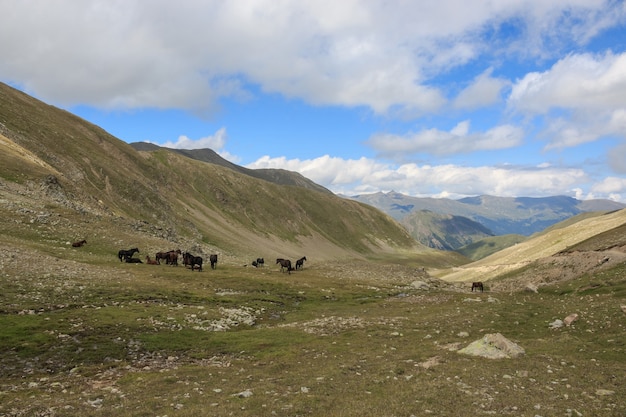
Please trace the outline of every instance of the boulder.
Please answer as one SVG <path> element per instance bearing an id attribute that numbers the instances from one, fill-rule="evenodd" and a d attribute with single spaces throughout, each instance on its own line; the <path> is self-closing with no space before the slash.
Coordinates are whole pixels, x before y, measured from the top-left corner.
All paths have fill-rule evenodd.
<path id="1" fill-rule="evenodd" d="M 515 358 L 525 354 L 525 352 L 523 348 L 509 340 L 499 333 L 487 334 L 481 339 L 473 342 L 466 347 L 458 351 L 458 353 L 483 357 L 490 359 Z"/>

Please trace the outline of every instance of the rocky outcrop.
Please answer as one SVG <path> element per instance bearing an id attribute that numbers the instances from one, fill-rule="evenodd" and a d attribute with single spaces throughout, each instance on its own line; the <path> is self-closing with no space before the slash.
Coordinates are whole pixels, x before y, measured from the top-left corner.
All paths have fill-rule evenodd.
<path id="1" fill-rule="evenodd" d="M 525 354 L 525 350 L 515 343 L 509 340 L 499 333 L 487 334 L 481 339 L 473 342 L 465 348 L 459 350 L 458 353 L 482 357 L 490 359 L 515 358 Z"/>

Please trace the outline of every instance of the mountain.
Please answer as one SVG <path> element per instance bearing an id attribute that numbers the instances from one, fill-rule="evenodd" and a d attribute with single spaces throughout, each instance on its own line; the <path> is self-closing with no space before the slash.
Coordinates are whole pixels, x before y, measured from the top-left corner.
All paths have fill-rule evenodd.
<path id="1" fill-rule="evenodd" d="M 135 149 L 139 151 L 155 151 L 161 149 L 169 150 L 196 160 L 222 166 L 245 175 L 282 185 L 292 185 L 327 193 L 332 193 L 331 191 L 312 181 L 296 172 L 279 169 L 249 169 L 230 162 L 220 156 L 214 151 L 210 149 L 196 149 L 192 150 L 165 148 L 154 144 L 143 142 L 136 142 L 129 144 Z"/>
<path id="2" fill-rule="evenodd" d="M 417 241 L 429 247 L 444 250 L 454 250 L 493 235 L 491 231 L 479 223 L 472 220 L 466 217 L 435 213 L 429 210 L 421 210 L 410 212 L 400 220 L 401 223 Z"/>
<path id="3" fill-rule="evenodd" d="M 151 250 L 181 248 L 205 254 L 216 252 L 234 260 L 279 257 L 313 256 L 319 260 L 358 257 L 364 258 L 383 253 L 408 252 L 412 253 L 427 252 L 396 222 L 381 211 L 365 204 L 340 198 L 298 174 L 280 170 L 250 170 L 230 164 L 209 150 L 179 151 L 144 145 L 134 147 L 112 136 L 102 129 L 67 112 L 46 104 L 4 84 L 0 84 L 0 211 L 5 220 L 2 240 L 13 242 L 36 237 L 52 247 L 60 247 L 72 239 L 86 239 L 93 250 L 116 252 L 120 248 L 141 245 Z"/>
<path id="4" fill-rule="evenodd" d="M 378 208 L 397 220 L 402 221 L 406 216 L 419 211 L 428 210 L 435 213 L 465 217 L 479 223 L 496 235 L 518 234 L 528 236 L 541 231 L 550 226 L 580 213 L 592 211 L 611 211 L 626 208 L 626 205 L 608 200 L 590 200 L 582 201 L 568 196 L 558 196 L 538 198 L 522 197 L 515 198 L 509 197 L 481 196 L 465 198 L 459 200 L 415 197 L 407 196 L 393 191 L 388 193 L 378 193 L 353 196 L 348 198 L 368 204 Z"/>
<path id="5" fill-rule="evenodd" d="M 526 280 L 530 282 L 539 278 L 553 281 L 567 278 L 572 273 L 579 275 L 601 265 L 606 257 L 613 258 L 612 264 L 626 261 L 626 254 L 623 249 L 626 245 L 626 210 L 622 210 L 606 213 L 597 212 L 582 215 L 575 219 L 568 220 L 532 237 L 477 261 L 446 271 L 439 271 L 438 276 L 444 280 L 465 282 L 478 281 L 485 281 L 512 276 L 518 285 Z M 565 263 L 562 254 L 569 254 L 569 261 Z M 576 268 L 586 270 L 576 272 Z M 527 270 L 528 274 L 523 274 Z"/>

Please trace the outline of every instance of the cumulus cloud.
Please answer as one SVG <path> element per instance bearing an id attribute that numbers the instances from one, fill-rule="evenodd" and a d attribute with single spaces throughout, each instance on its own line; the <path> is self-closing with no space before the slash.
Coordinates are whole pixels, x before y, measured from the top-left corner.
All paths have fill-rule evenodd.
<path id="1" fill-rule="evenodd" d="M 507 44 L 486 46 L 485 37 L 512 21 L 521 22 L 515 41 L 526 51 L 541 56 L 549 50 L 542 43 L 544 39 L 567 36 L 568 41 L 584 42 L 597 32 L 615 22 L 624 12 L 617 2 L 570 0 L 508 2 L 443 0 L 435 3 L 408 2 L 399 7 L 390 7 L 385 0 L 307 1 L 288 2 L 242 0 L 235 2 L 189 0 L 181 4 L 165 0 L 83 1 L 60 0 L 53 2 L 0 0 L 4 18 L 0 30 L 0 37 L 12 41 L 0 43 L 0 76 L 49 101 L 66 105 L 83 104 L 105 107 L 127 108 L 150 107 L 210 111 L 221 97 L 248 97 L 250 82 L 263 90 L 301 99 L 309 103 L 348 106 L 366 106 L 378 114 L 401 108 L 404 114 L 416 115 L 439 110 L 446 101 L 445 93 L 428 81 L 435 75 L 476 60 L 486 53 L 496 53 L 511 47 Z M 463 107 L 481 104 L 477 91 L 487 92 L 481 100 L 492 101 L 502 81 L 484 76 L 457 97 L 456 105 Z"/>
<path id="2" fill-rule="evenodd" d="M 448 164 L 436 166 L 416 164 L 412 163 L 399 165 L 383 164 L 367 158 L 348 160 L 326 156 L 309 160 L 274 158 L 266 156 L 247 166 L 249 168 L 282 168 L 298 172 L 337 193 L 351 195 L 393 190 L 413 196 L 443 196 L 454 198 L 487 194 L 502 196 L 545 196 L 561 194 L 563 190 L 570 190 L 570 194 L 575 194 L 575 185 L 589 181 L 587 174 L 581 169 L 565 168 L 556 168 L 548 165 L 539 167 L 494 167 L 490 166 L 466 167 Z"/>
<path id="3" fill-rule="evenodd" d="M 494 78 L 490 76 L 493 70 L 492 67 L 477 77 L 464 89 L 456 97 L 453 102 L 453 107 L 459 109 L 471 109 L 489 106 L 498 102 L 501 100 L 501 92 L 510 82 L 502 78 Z"/>
<path id="4" fill-rule="evenodd" d="M 470 121 L 462 121 L 449 131 L 444 131 L 437 129 L 429 129 L 414 133 L 407 134 L 402 136 L 390 134 L 375 134 L 366 143 L 382 155 L 400 158 L 408 154 L 425 153 L 435 155 L 444 155 L 510 148 L 519 145 L 523 140 L 523 129 L 512 125 L 504 125 L 498 126 L 481 133 L 469 133 Z"/>
<path id="5" fill-rule="evenodd" d="M 626 137 L 626 104 L 624 100 L 626 96 L 626 53 L 614 54 L 610 52 L 600 56 L 588 54 L 571 55 L 560 60 L 547 71 L 530 73 L 514 84 L 507 104 L 512 110 L 534 116 L 548 116 L 542 136 L 549 142 L 545 149 L 570 147 L 596 140 L 601 137 L 614 135 L 622 138 Z"/>
<path id="6" fill-rule="evenodd" d="M 611 195 L 622 194 L 626 193 L 626 178 L 612 177 L 608 177 L 593 185 L 591 189 L 591 193 L 599 195 Z"/>
<path id="7" fill-rule="evenodd" d="M 217 151 L 221 150 L 224 146 L 227 140 L 226 128 L 221 128 L 213 135 L 211 135 L 197 139 L 192 139 L 184 135 L 179 136 L 176 141 L 170 141 L 160 144 L 160 146 L 176 149 L 201 149 L 208 148 Z"/>

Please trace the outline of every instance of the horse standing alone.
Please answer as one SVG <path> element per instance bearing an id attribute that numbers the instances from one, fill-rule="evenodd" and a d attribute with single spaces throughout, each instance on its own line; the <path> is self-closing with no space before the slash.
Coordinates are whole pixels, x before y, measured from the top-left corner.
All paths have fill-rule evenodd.
<path id="1" fill-rule="evenodd" d="M 482 282 L 473 282 L 472 284 L 471 291 L 473 292 L 476 287 L 477 292 L 479 289 L 482 293 L 484 291 L 484 287 Z"/>
<path id="2" fill-rule="evenodd" d="M 86 240 L 82 240 L 80 241 L 79 241 L 72 243 L 72 247 L 81 247 L 88 242 Z"/>

